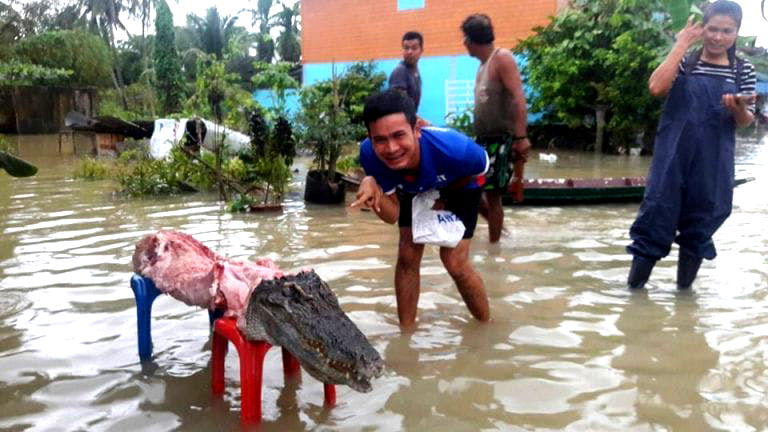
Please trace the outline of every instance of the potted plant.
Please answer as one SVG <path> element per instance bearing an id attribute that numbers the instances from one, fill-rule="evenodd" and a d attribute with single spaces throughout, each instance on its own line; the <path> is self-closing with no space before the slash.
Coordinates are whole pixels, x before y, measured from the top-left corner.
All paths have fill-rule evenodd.
<path id="1" fill-rule="evenodd" d="M 342 174 L 337 171 L 337 163 L 344 145 L 360 141 L 366 134 L 362 119 L 363 104 L 369 94 L 381 88 L 385 78 L 384 73 L 375 73 L 373 63 L 356 63 L 350 67 L 342 77 L 337 76 L 334 69 L 331 78 L 306 87 L 301 92 L 301 112 L 298 118 L 303 130 L 303 142 L 313 150 L 315 157 L 314 168 L 308 171 L 306 181 L 304 198 L 307 202 L 330 204 L 344 202 L 345 185 L 342 181 Z"/>
<path id="2" fill-rule="evenodd" d="M 283 195 L 291 178 L 291 172 L 290 167 L 295 156 L 295 142 L 290 122 L 283 117 L 279 117 L 274 121 L 274 125 L 271 129 L 262 111 L 257 108 L 252 111 L 249 117 L 249 133 L 251 137 L 251 147 L 241 153 L 237 159 L 242 166 L 242 170 L 232 170 L 232 175 L 251 186 L 246 194 L 240 194 L 231 206 L 232 210 L 246 210 L 255 211 L 280 210 Z"/>

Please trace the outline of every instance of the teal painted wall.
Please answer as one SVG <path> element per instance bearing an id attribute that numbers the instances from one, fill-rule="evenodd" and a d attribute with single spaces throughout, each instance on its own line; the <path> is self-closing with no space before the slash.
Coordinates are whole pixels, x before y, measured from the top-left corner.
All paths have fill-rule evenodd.
<path id="1" fill-rule="evenodd" d="M 419 62 L 419 68 L 422 78 L 422 95 L 418 114 L 435 125 L 441 126 L 446 124 L 446 115 L 453 112 L 461 112 L 467 107 L 472 106 L 474 99 L 474 81 L 479 61 L 467 55 L 445 56 L 422 57 Z M 330 78 L 334 68 L 337 75 L 342 73 L 354 62 L 342 62 L 338 63 L 303 64 L 303 84 L 308 85 Z M 386 59 L 375 61 L 376 69 L 384 73 L 388 76 L 401 59 Z M 265 107 L 273 106 L 269 91 L 261 90 L 254 93 L 254 98 Z M 298 97 L 294 94 L 288 98 L 289 111 L 295 113 L 298 108 Z M 529 122 L 535 122 L 540 116 L 529 114 Z M 516 56 L 519 65 L 523 66 L 525 59 L 521 56 Z"/>
<path id="2" fill-rule="evenodd" d="M 473 100 L 472 89 L 479 61 L 468 56 L 457 56 L 422 57 L 419 62 L 419 68 L 422 79 L 422 95 L 418 114 L 435 125 L 444 125 L 447 111 L 447 102 L 459 99 L 463 100 L 465 105 Z M 304 84 L 308 85 L 331 77 L 333 67 L 339 75 L 354 62 L 341 63 L 307 64 L 303 65 L 303 74 Z M 377 70 L 385 73 L 388 77 L 391 72 L 399 63 L 401 59 L 387 59 L 375 61 Z M 453 90 L 446 91 L 446 85 L 453 87 L 458 82 L 464 86 L 458 92 Z"/>
<path id="3" fill-rule="evenodd" d="M 255 91 L 253 94 L 253 98 L 262 106 L 268 108 L 272 107 L 278 103 L 271 90 L 264 90 L 260 89 Z M 300 107 L 298 91 L 296 90 L 286 90 L 285 101 L 286 109 L 290 116 L 295 116 L 298 112 Z"/>

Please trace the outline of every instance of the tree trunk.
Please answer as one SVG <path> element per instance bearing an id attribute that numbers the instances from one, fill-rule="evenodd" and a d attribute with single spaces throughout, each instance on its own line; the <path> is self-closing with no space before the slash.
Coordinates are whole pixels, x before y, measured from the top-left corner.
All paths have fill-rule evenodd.
<path id="1" fill-rule="evenodd" d="M 113 62 L 113 79 L 125 110 L 129 110 L 128 105 L 124 90 L 124 84 L 118 60 L 118 55 L 114 39 L 114 28 L 117 18 L 115 5 L 113 1 L 108 1 L 109 12 L 112 18 L 112 22 L 107 23 L 108 43 L 112 53 Z"/>
<path id="2" fill-rule="evenodd" d="M 596 124 L 596 137 L 594 149 L 595 153 L 599 154 L 603 152 L 604 137 L 605 123 L 606 106 L 598 106 L 595 108 Z"/>

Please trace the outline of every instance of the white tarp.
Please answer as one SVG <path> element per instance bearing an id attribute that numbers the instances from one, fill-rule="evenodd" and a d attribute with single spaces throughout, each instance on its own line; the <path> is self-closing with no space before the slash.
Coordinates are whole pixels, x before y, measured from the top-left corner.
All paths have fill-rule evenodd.
<path id="1" fill-rule="evenodd" d="M 150 156 L 155 159 L 164 159 L 169 155 L 172 148 L 175 144 L 179 142 L 184 133 L 184 129 L 180 124 L 180 122 L 172 119 L 156 119 L 154 123 L 154 130 L 150 140 Z"/>
<path id="2" fill-rule="evenodd" d="M 153 135 L 150 140 L 150 155 L 155 159 L 162 159 L 168 156 L 173 146 L 177 144 L 183 138 L 185 131 L 188 119 L 182 119 L 178 120 L 170 119 L 155 119 Z M 239 132 L 222 126 L 202 118 L 207 130 L 202 146 L 209 151 L 215 151 L 218 146 L 222 141 L 222 136 L 225 147 L 229 153 L 237 153 L 249 146 L 250 142 L 248 135 Z"/>

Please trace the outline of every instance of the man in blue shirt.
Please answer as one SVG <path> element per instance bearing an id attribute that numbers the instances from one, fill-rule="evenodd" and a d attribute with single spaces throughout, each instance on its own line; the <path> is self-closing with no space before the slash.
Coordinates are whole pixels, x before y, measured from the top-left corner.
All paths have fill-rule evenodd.
<path id="1" fill-rule="evenodd" d="M 395 285 L 399 322 L 402 327 L 410 327 L 415 323 L 420 289 L 420 265 L 425 245 L 413 243 L 411 224 L 411 202 L 416 193 L 436 189 L 442 195 L 437 204 L 452 212 L 463 222 L 465 229 L 463 238 L 455 248 L 440 247 L 441 261 L 452 278 L 472 315 L 480 321 L 490 320 L 490 310 L 482 279 L 472 267 L 468 256 L 471 240 L 476 225 L 482 184 L 488 167 L 488 157 L 483 148 L 467 137 L 453 130 L 438 128 L 422 128 L 417 123 L 413 101 L 399 91 L 392 89 L 372 95 L 366 102 L 363 114 L 370 137 L 361 143 L 360 160 L 367 175 L 361 182 L 356 199 L 350 206 L 370 208 L 384 221 L 393 225 L 397 220 L 400 230 L 400 237 L 395 275 Z"/>

